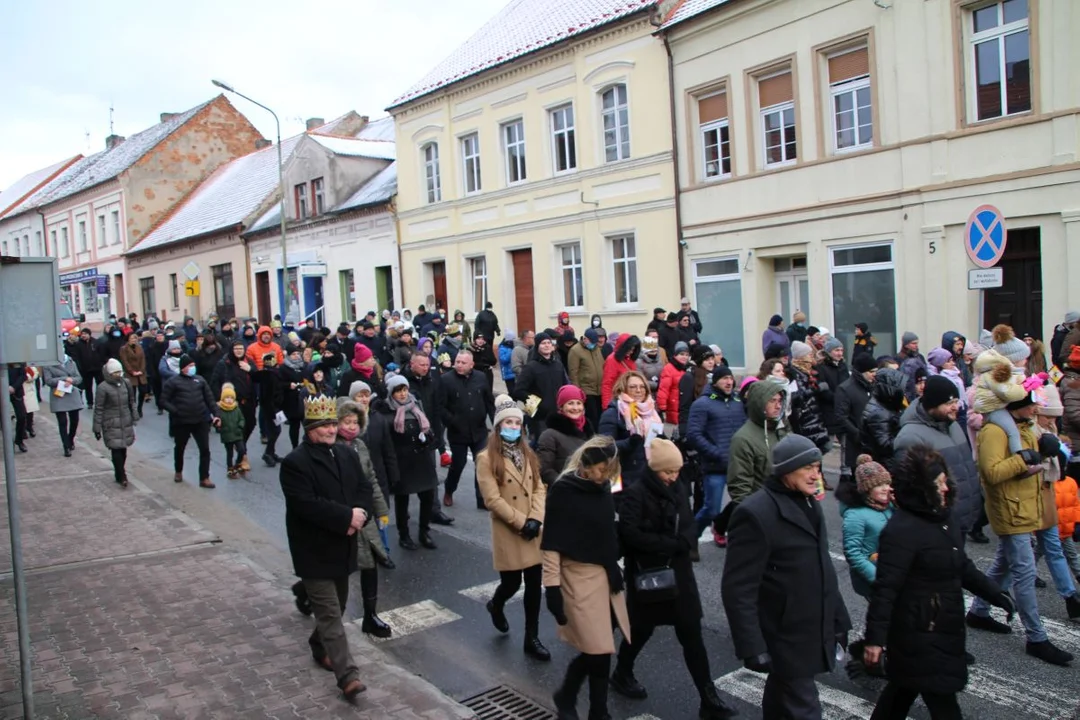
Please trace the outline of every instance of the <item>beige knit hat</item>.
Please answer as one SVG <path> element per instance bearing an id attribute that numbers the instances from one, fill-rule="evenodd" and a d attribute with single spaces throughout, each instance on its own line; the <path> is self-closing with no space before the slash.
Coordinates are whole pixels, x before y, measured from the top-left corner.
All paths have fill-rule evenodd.
<path id="1" fill-rule="evenodd" d="M 680 471 L 683 465 L 683 458 L 677 446 L 669 440 L 657 437 L 651 442 L 647 451 L 649 468 L 655 472 L 665 471 L 676 472 Z"/>
<path id="2" fill-rule="evenodd" d="M 509 395 L 501 394 L 495 400 L 495 411 L 493 427 L 497 429 L 502 421 L 511 417 L 515 417 L 520 421 L 524 421 L 524 414 L 522 410 L 518 408 L 517 404 Z"/>

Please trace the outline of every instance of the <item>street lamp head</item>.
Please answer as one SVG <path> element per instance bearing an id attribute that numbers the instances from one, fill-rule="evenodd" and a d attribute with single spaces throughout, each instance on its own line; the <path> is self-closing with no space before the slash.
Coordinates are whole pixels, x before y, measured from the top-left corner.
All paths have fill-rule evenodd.
<path id="1" fill-rule="evenodd" d="M 223 81 L 216 79 L 212 79 L 212 84 L 227 91 L 232 92 L 236 92 L 234 88 L 230 85 Z"/>

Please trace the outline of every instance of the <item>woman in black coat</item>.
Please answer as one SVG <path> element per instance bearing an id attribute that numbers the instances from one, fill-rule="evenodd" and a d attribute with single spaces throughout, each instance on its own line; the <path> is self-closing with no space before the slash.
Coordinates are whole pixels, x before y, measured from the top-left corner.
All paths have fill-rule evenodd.
<path id="1" fill-rule="evenodd" d="M 860 429 L 860 440 L 863 452 L 870 455 L 875 462 L 887 465 L 894 455 L 893 443 L 900 429 L 900 418 L 905 406 L 904 389 L 907 377 L 900 370 L 882 369 L 877 372 L 871 390 L 871 398 L 863 414 Z"/>
<path id="2" fill-rule="evenodd" d="M 1014 608 L 1011 597 L 979 571 L 965 553 L 960 525 L 949 521 L 956 487 L 947 477 L 945 460 L 934 450 L 917 444 L 903 454 L 892 477 L 897 510 L 880 536 L 877 574 L 868 610 L 864 659 L 868 666 L 879 665 L 886 645 L 888 649 L 885 670 L 889 682 L 879 699 L 871 720 L 905 718 L 915 698 L 921 694 L 933 720 L 962 717 L 955 694 L 964 689 L 968 676 L 965 643 L 964 589 L 1005 610 L 1011 618 Z"/>
<path id="3" fill-rule="evenodd" d="M 547 427 L 540 436 L 536 450 L 540 464 L 541 479 L 545 485 L 550 485 L 561 475 L 573 453 L 595 434 L 592 425 L 585 416 L 585 393 L 576 385 L 566 385 L 559 389 L 557 396 L 558 411 L 548 417 Z"/>
<path id="4" fill-rule="evenodd" d="M 633 675 L 634 662 L 658 625 L 672 625 L 683 651 L 685 662 L 700 696 L 699 717 L 708 720 L 731 717 L 736 714 L 719 696 L 713 683 L 701 628 L 702 608 L 690 556 L 697 543 L 697 527 L 690 509 L 686 483 L 677 482 L 683 462 L 679 449 L 669 440 L 658 438 L 651 443 L 648 467 L 641 480 L 624 492 L 619 511 L 618 530 L 625 557 L 624 570 L 632 643 L 622 640 L 610 685 L 618 692 L 630 698 L 644 699 L 648 693 Z M 673 569 L 677 595 L 668 599 L 651 601 L 637 590 L 635 583 L 640 573 L 666 567 Z"/>
<path id="5" fill-rule="evenodd" d="M 210 382 L 212 394 L 216 398 L 220 398 L 222 386 L 226 383 L 231 383 L 236 391 L 237 400 L 244 418 L 244 440 L 246 444 L 256 426 L 256 398 L 251 374 L 253 367 L 245 358 L 246 347 L 241 340 L 235 340 L 231 344 L 227 353 L 214 369 Z M 246 455 L 239 464 L 246 472 L 251 471 Z"/>

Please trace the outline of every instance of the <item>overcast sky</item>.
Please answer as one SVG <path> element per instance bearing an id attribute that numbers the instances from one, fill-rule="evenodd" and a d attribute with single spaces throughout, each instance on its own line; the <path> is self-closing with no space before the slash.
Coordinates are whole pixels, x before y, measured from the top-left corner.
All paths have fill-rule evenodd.
<path id="1" fill-rule="evenodd" d="M 0 115 L 0 189 L 32 171 L 79 153 L 86 155 L 102 150 L 109 131 L 109 108 L 112 103 L 115 133 L 127 137 L 158 122 L 160 112 L 183 111 L 220 92 L 209 81 L 218 77 L 275 110 L 281 118 L 285 138 L 303 130 L 305 117 L 332 118 L 352 109 L 374 118 L 384 116 L 384 108 L 463 42 L 510 0 L 326 0 L 314 3 L 278 0 L 186 0 L 180 3 L 66 0 L 9 1 L 0 10 L 0 79 L 4 92 L 4 110 Z M 238 97 L 231 100 L 268 138 L 274 138 L 274 122 L 268 113 Z"/>

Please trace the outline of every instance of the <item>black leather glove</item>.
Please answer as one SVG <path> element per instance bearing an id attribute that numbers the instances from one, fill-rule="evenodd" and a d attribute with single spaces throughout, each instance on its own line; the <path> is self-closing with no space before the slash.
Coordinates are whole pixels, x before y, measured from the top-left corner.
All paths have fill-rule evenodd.
<path id="1" fill-rule="evenodd" d="M 1041 465 L 1042 459 L 1039 454 L 1039 453 L 1034 450 L 1028 449 L 1023 449 L 1018 454 L 1024 461 L 1026 465 L 1031 466 Z"/>
<path id="2" fill-rule="evenodd" d="M 848 637 L 848 632 L 844 631 L 836 634 L 835 639 L 837 644 L 845 651 L 847 651 L 849 646 Z"/>
<path id="3" fill-rule="evenodd" d="M 546 603 L 549 611 L 555 619 L 558 625 L 562 626 L 567 624 L 568 620 L 565 614 L 563 597 L 559 586 L 550 586 L 546 588 Z"/>
<path id="4" fill-rule="evenodd" d="M 641 446 L 644 445 L 644 436 L 636 434 L 631 434 L 627 442 L 633 447 Z"/>
<path id="5" fill-rule="evenodd" d="M 1045 433 L 1038 439 L 1038 446 L 1039 452 L 1044 460 L 1056 457 L 1060 451 L 1061 447 L 1061 443 L 1058 437 L 1049 433 Z"/>
<path id="6" fill-rule="evenodd" d="M 527 519 L 520 533 L 521 537 L 527 540 L 533 540 L 540 534 L 541 524 L 537 519 Z"/>
<path id="7" fill-rule="evenodd" d="M 96 440 L 100 441 L 102 438 L 102 434 L 99 432 L 94 432 L 94 436 Z"/>
<path id="8" fill-rule="evenodd" d="M 744 666 L 749 670 L 760 673 L 767 673 L 771 672 L 771 657 L 769 653 L 765 653 L 749 658 L 743 660 Z"/>
<path id="9" fill-rule="evenodd" d="M 1015 603 L 1008 592 L 1003 591 L 988 600 L 994 606 L 1004 610 L 1007 614 L 1007 619 L 1010 623 L 1015 613 Z"/>

